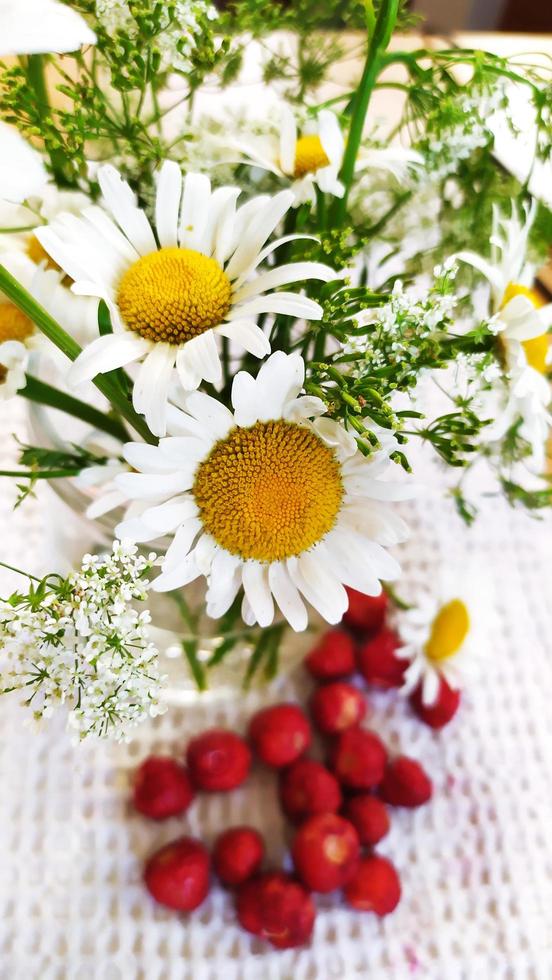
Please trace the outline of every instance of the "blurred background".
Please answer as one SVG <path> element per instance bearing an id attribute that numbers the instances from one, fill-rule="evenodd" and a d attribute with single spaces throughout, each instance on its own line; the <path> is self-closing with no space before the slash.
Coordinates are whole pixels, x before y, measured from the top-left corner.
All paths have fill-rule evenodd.
<path id="1" fill-rule="evenodd" d="M 425 17 L 425 30 L 438 32 L 460 30 L 492 30 L 540 33 L 552 33 L 552 0 L 444 0 L 412 0 L 411 9 Z"/>

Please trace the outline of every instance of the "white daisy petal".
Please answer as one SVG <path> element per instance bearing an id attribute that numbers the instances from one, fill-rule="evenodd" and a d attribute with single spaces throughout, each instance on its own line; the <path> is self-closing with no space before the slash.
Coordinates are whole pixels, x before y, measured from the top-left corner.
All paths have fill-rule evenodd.
<path id="1" fill-rule="evenodd" d="M 108 164 L 98 168 L 98 179 L 102 193 L 107 205 L 113 214 L 117 222 L 138 253 L 144 255 L 157 250 L 157 245 L 149 222 L 144 212 L 137 206 L 135 195 L 127 183 L 113 166 Z"/>
<path id="2" fill-rule="evenodd" d="M 203 428 L 209 432 L 216 439 L 221 439 L 226 436 L 235 423 L 231 412 L 221 402 L 202 392 L 194 392 L 187 397 L 186 402 L 187 411 L 200 422 Z"/>
<path id="3" fill-rule="evenodd" d="M 185 473 L 178 472 L 170 474 L 158 474 L 124 473 L 115 478 L 115 485 L 133 499 L 161 499 L 188 490 L 190 486 L 190 480 Z"/>
<path id="4" fill-rule="evenodd" d="M 304 631 L 308 624 L 308 613 L 296 587 L 292 581 L 284 563 L 276 562 L 269 565 L 268 576 L 269 587 L 282 614 L 296 632 Z"/>
<path id="5" fill-rule="evenodd" d="M 287 560 L 287 567 L 292 581 L 307 600 L 320 614 L 328 622 L 332 624 L 340 622 L 348 606 L 348 598 L 344 586 L 333 576 L 330 571 L 317 562 L 316 557 L 307 552 L 302 554 L 297 558 Z"/>
<path id="6" fill-rule="evenodd" d="M 256 562 L 249 561 L 244 563 L 242 571 L 242 582 L 246 596 L 257 621 L 262 628 L 268 626 L 272 623 L 274 616 L 274 605 L 268 582 L 268 575 L 266 567 Z"/>
<path id="7" fill-rule="evenodd" d="M 297 128 L 294 114 L 285 103 L 282 107 L 280 123 L 280 164 L 284 174 L 293 175 L 295 164 L 297 137 Z"/>
<path id="8" fill-rule="evenodd" d="M 175 161 L 165 161 L 159 173 L 156 196 L 156 229 L 161 247 L 176 247 L 178 243 L 178 223 L 180 203 L 182 191 L 182 176 L 180 167 Z"/>
<path id="9" fill-rule="evenodd" d="M 174 464 L 171 460 L 167 460 L 160 452 L 158 447 L 153 446 L 142 443 L 138 443 L 128 442 L 123 447 L 123 455 L 125 459 L 132 468 L 139 471 L 149 473 L 168 473 L 174 471 Z"/>
<path id="10" fill-rule="evenodd" d="M 232 308 L 227 316 L 227 320 L 248 318 L 265 313 L 283 314 L 299 318 L 318 320 L 322 318 L 323 310 L 319 303 L 306 297 L 283 291 L 281 292 L 257 297 Z"/>
<path id="11" fill-rule="evenodd" d="M 191 496 L 182 495 L 181 497 L 176 497 L 160 505 L 144 510 L 143 518 L 157 534 L 165 534 L 173 530 L 188 519 L 197 516 L 197 505 Z"/>
<path id="12" fill-rule="evenodd" d="M 222 376 L 222 369 L 216 341 L 214 331 L 208 330 L 187 342 L 186 349 L 188 360 L 204 380 L 215 385 L 221 384 Z"/>
<path id="13" fill-rule="evenodd" d="M 249 601 L 248 600 L 245 594 L 242 601 L 241 610 L 241 615 L 243 620 L 246 625 L 251 627 L 256 625 L 257 621 L 253 610 Z"/>
<path id="14" fill-rule="evenodd" d="M 288 402 L 296 398 L 304 383 L 304 363 L 299 353 L 287 354 L 279 350 L 262 364 L 256 380 L 257 404 L 257 419 L 263 421 L 281 417 Z"/>
<path id="15" fill-rule="evenodd" d="M 249 271 L 250 273 L 277 249 L 282 245 L 297 240 L 305 240 L 318 241 L 317 237 L 313 235 L 303 234 L 289 234 L 276 239 L 264 248 L 258 255 L 253 265 Z M 236 289 L 241 286 L 244 280 L 243 274 L 236 280 L 234 285 Z M 336 273 L 334 269 L 333 278 L 336 278 Z"/>
<path id="16" fill-rule="evenodd" d="M 287 264 L 262 273 L 234 293 L 233 299 L 236 304 L 260 293 L 291 283 L 300 283 L 309 279 L 327 282 L 333 281 L 336 277 L 336 271 L 322 263 L 305 261 Z"/>
<path id="17" fill-rule="evenodd" d="M 190 517 L 181 524 L 176 532 L 163 560 L 163 571 L 168 573 L 172 571 L 185 561 L 189 554 L 193 546 L 195 540 L 202 528 L 201 521 L 196 517 Z"/>
<path id="18" fill-rule="evenodd" d="M 115 490 L 103 494 L 100 498 L 89 505 L 86 511 L 86 516 L 91 520 L 95 520 L 102 516 L 123 505 L 126 501 L 126 497 L 120 490 Z"/>
<path id="19" fill-rule="evenodd" d="M 202 380 L 200 371 L 196 369 L 196 362 L 190 355 L 188 343 L 183 348 L 178 351 L 176 358 L 176 368 L 181 384 L 186 391 L 192 391 L 198 388 Z"/>
<path id="20" fill-rule="evenodd" d="M 166 414 L 168 393 L 176 357 L 176 349 L 170 345 L 158 343 L 153 348 L 142 363 L 135 382 L 133 392 L 133 403 L 136 411 L 145 415 L 148 426 L 153 434 L 159 436 L 164 436 L 166 431 Z"/>
<path id="21" fill-rule="evenodd" d="M 293 201 L 293 194 L 289 191 L 284 190 L 271 197 L 253 221 L 242 241 L 236 249 L 225 270 L 228 278 L 232 281 L 249 269 L 268 238 L 273 232 L 289 209 Z"/>
<path id="22" fill-rule="evenodd" d="M 262 358 L 269 355 L 271 351 L 270 343 L 269 339 L 255 322 L 251 320 L 233 320 L 229 323 L 223 324 L 216 328 L 216 332 L 223 336 L 240 344 L 246 351 L 259 358 Z"/>
<path id="23" fill-rule="evenodd" d="M 117 335 L 111 334 L 99 337 L 85 348 L 70 368 L 67 377 L 69 385 L 77 385 L 85 381 L 90 381 L 99 374 L 105 373 L 133 362 L 137 360 L 150 349 L 149 342 L 135 334 L 129 332 Z"/>
<path id="24" fill-rule="evenodd" d="M 208 216 L 211 193 L 211 187 L 209 178 L 205 174 L 189 173 L 185 177 L 179 233 L 179 242 L 181 247 L 199 250 L 202 244 L 204 232 L 208 222 Z"/>
<path id="25" fill-rule="evenodd" d="M 167 572 L 163 572 L 152 582 L 151 587 L 154 592 L 168 592 L 182 587 L 190 583 L 200 577 L 201 573 L 195 561 L 195 553 L 192 552 L 187 558 L 174 568 Z"/>
<path id="26" fill-rule="evenodd" d="M 232 403 L 234 410 L 234 417 L 237 425 L 247 427 L 255 423 L 258 419 L 259 406 L 255 381 L 246 371 L 240 371 L 234 378 L 232 386 Z"/>

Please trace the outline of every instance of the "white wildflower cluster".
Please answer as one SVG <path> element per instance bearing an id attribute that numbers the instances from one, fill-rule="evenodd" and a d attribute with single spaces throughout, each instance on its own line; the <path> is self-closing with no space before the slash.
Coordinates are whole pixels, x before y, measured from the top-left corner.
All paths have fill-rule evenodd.
<path id="1" fill-rule="evenodd" d="M 424 153 L 426 170 L 432 180 L 442 180 L 457 171 L 459 162 L 467 159 L 478 149 L 488 145 L 494 139 L 486 121 L 496 109 L 500 97 L 498 93 L 493 99 L 483 99 L 464 96 L 455 106 L 455 120 L 449 125 L 440 125 L 436 133 L 429 132 L 421 147 Z"/>
<path id="2" fill-rule="evenodd" d="M 18 690 L 27 693 L 25 701 L 33 710 L 35 719 L 47 718 L 62 704 L 69 709 L 68 725 L 81 739 L 92 734 L 123 739 L 131 727 L 161 712 L 159 696 L 162 679 L 159 672 L 158 651 L 148 638 L 149 611 L 136 611 L 133 603 L 145 601 L 149 582 L 146 577 L 155 556 L 142 557 L 134 545 L 115 541 L 110 555 L 84 557 L 80 569 L 63 579 L 49 577 L 30 589 L 27 595 L 16 594 L 0 602 L 0 649 L 3 661 L 1 674 L 3 691 Z"/>
<path id="3" fill-rule="evenodd" d="M 164 4 L 160 22 L 160 32 L 154 40 L 161 56 L 161 66 L 163 70 L 168 69 L 184 72 L 191 70 L 191 56 L 201 36 L 205 20 L 214 20 L 218 16 L 216 8 L 206 0 L 173 0 Z M 96 0 L 96 16 L 104 28 L 110 33 L 121 30 L 131 39 L 138 34 L 138 26 L 132 12 L 132 4 L 127 0 Z"/>
<path id="4" fill-rule="evenodd" d="M 355 363 L 360 376 L 389 364 L 391 359 L 404 360 L 406 366 L 411 359 L 413 366 L 417 359 L 419 348 L 436 330 L 450 323 L 457 299 L 452 287 L 457 270 L 454 264 L 447 263 L 435 269 L 436 280 L 430 289 L 422 290 L 416 286 L 405 289 L 401 281 L 396 281 L 388 302 L 382 307 L 363 311 L 356 318 L 360 333 L 350 337 L 344 349 L 345 354 L 363 353 L 364 359 Z"/>

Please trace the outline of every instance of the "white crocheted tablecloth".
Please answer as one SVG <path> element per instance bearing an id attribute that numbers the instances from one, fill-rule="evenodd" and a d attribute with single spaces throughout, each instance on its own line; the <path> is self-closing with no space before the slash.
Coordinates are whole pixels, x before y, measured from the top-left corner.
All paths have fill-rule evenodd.
<path id="1" fill-rule="evenodd" d="M 471 688 L 454 722 L 439 735 L 425 728 L 394 695 L 373 696 L 371 723 L 393 747 L 418 756 L 434 779 L 435 796 L 430 805 L 415 812 L 394 812 L 392 831 L 379 850 L 393 859 L 402 875 L 403 900 L 395 913 L 383 921 L 347 910 L 332 896 L 320 900 L 314 937 L 309 949 L 275 952 L 237 928 L 229 897 L 216 886 L 201 909 L 184 918 L 155 906 L 141 884 L 142 859 L 160 844 L 181 833 L 200 834 L 208 843 L 222 826 L 238 822 L 254 823 L 267 837 L 271 857 L 279 864 L 285 851 L 284 827 L 275 801 L 273 776 L 258 769 L 243 792 L 197 799 L 185 818 L 157 826 L 134 815 L 128 805 L 128 777 L 139 760 L 150 751 L 181 751 L 191 733 L 212 724 L 242 728 L 263 696 L 206 701 L 173 710 L 144 728 L 130 745 L 72 747 L 60 727 L 39 735 L 24 728 L 24 712 L 11 697 L 2 700 L 0 715 L 0 977 L 4 980 L 302 980 L 366 977 L 383 980 L 552 980 L 552 654 L 551 526 L 492 500 L 468 533 L 445 500 L 422 501 L 412 507 L 413 538 L 401 551 L 406 576 L 425 576 L 444 559 L 458 565 L 475 554 L 481 573 L 493 585 L 492 633 L 480 683 Z M 48 568 L 51 517 L 48 496 L 30 499 L 14 513 L 12 483 L 2 480 L 0 500 L 1 559 L 33 572 Z M 24 434 L 22 411 L 11 404 L 1 410 L 0 447 L 2 467 L 13 457 L 12 430 Z M 282 681 L 265 699 L 296 696 L 306 684 L 300 672 Z M 1 572 L 0 593 L 16 586 L 15 576 Z"/>

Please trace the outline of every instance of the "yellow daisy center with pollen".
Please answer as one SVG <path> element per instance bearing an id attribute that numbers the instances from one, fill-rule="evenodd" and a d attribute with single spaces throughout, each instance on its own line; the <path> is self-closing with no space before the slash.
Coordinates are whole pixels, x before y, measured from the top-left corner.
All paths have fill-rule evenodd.
<path id="1" fill-rule="evenodd" d="M 341 505 L 343 490 L 339 464 L 334 454 L 312 430 L 284 420 L 257 423 L 248 428 L 234 428 L 225 439 L 219 441 L 197 471 L 193 491 L 205 529 L 226 550 L 242 558 L 266 562 L 279 561 L 302 553 L 322 539 L 334 526 Z"/>
<path id="2" fill-rule="evenodd" d="M 126 270 L 118 284 L 117 303 L 126 326 L 148 340 L 178 345 L 188 341 L 222 322 L 231 305 L 231 284 L 223 270 L 215 260 L 194 250 L 174 247 L 166 247 L 142 257 Z"/>
<path id="3" fill-rule="evenodd" d="M 299 178 L 308 173 L 314 172 L 329 165 L 330 161 L 323 147 L 319 135 L 309 135 L 301 136 L 296 143 L 295 157 L 294 176 Z"/>
<path id="4" fill-rule="evenodd" d="M 35 327 L 31 320 L 21 311 L 11 303 L 4 303 L 0 302 L 0 343 L 11 340 L 16 341 L 23 342 L 35 332 Z"/>
<path id="5" fill-rule="evenodd" d="M 457 653 L 462 645 L 468 633 L 470 626 L 469 612 L 463 601 L 459 599 L 453 599 L 440 609 L 432 623 L 430 635 L 425 647 L 425 651 L 428 658 L 435 663 L 445 660 Z"/>
<path id="6" fill-rule="evenodd" d="M 546 374 L 549 368 L 546 362 L 550 343 L 550 334 L 544 333 L 539 336 L 522 342 L 528 364 L 541 374 Z M 505 291 L 501 305 L 502 309 L 516 296 L 521 295 L 527 298 L 532 304 L 537 309 L 545 305 L 543 300 L 535 290 L 518 283 L 510 283 Z"/>

